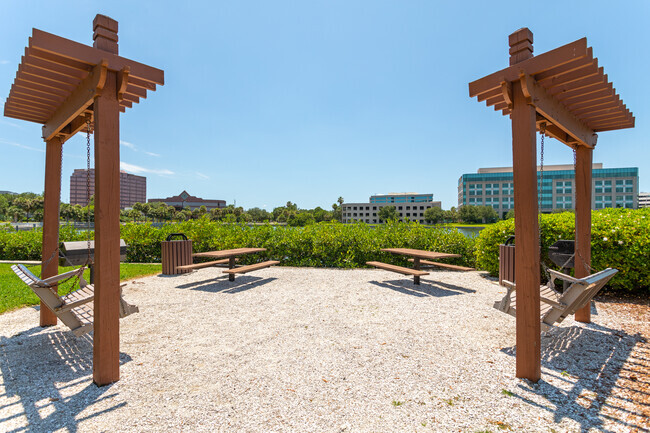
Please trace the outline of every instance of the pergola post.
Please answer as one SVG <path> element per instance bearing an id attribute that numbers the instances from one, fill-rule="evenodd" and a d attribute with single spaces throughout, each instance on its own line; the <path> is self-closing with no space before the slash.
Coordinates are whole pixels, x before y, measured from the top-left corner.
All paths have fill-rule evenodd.
<path id="1" fill-rule="evenodd" d="M 515 270 L 517 290 L 516 341 L 516 376 L 537 382 L 541 377 L 540 301 L 539 283 L 540 279 L 539 266 L 539 239 L 537 191 L 536 136 L 536 108 L 528 103 L 522 87 L 524 83 L 515 80 L 512 84 L 512 128 L 515 229 L 516 248 L 515 253 Z M 522 29 L 510 35 L 510 40 L 511 65 L 532 57 L 532 33 L 527 29 Z"/>
<path id="2" fill-rule="evenodd" d="M 43 239 L 42 244 L 42 264 L 41 277 L 44 279 L 58 274 L 59 219 L 61 181 L 61 156 L 63 141 L 58 136 L 46 141 L 45 181 L 44 187 Z M 52 326 L 57 324 L 57 316 L 41 301 L 40 308 L 40 326 Z M 58 286 L 52 289 L 58 291 Z"/>
<path id="3" fill-rule="evenodd" d="M 578 278 L 586 277 L 590 274 L 589 270 L 591 265 L 591 213 L 592 191 L 592 169 L 593 149 L 582 146 L 578 146 L 576 152 L 575 189 L 576 202 L 575 207 L 575 221 L 576 243 L 575 247 L 576 255 L 574 260 L 575 264 L 575 276 Z M 575 319 L 580 322 L 589 323 L 591 318 L 590 303 L 575 313 Z"/>
<path id="4" fill-rule="evenodd" d="M 119 305 L 120 289 L 119 285 L 120 243 L 119 207 L 120 203 L 119 113 L 119 102 L 117 98 L 117 73 L 108 70 L 105 83 L 100 95 L 94 101 L 95 193 L 95 277 L 93 379 L 97 385 L 106 385 L 119 380 Z M 117 55 L 117 21 L 98 14 L 93 23 L 94 31 L 94 47 Z"/>

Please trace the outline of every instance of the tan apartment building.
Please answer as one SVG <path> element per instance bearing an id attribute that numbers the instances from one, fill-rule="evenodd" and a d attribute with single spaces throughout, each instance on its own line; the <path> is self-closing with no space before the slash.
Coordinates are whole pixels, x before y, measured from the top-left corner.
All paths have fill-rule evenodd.
<path id="1" fill-rule="evenodd" d="M 388 206 L 395 206 L 401 221 L 413 221 L 421 223 L 425 223 L 424 214 L 427 209 L 434 207 L 441 208 L 441 201 L 433 201 L 433 194 L 420 194 L 409 192 L 407 193 L 391 193 L 383 195 L 374 195 L 370 197 L 369 203 L 343 203 L 342 208 L 342 223 L 364 222 L 370 224 L 379 224 L 380 222 L 378 214 L 381 208 Z"/>
<path id="2" fill-rule="evenodd" d="M 120 208 L 123 209 L 130 207 L 135 203 L 146 203 L 146 177 L 130 174 L 122 170 L 120 173 Z M 78 204 L 82 206 L 87 206 L 87 169 L 75 169 L 70 178 L 70 204 Z M 95 169 L 90 169 L 90 193 L 93 197 L 95 189 Z"/>

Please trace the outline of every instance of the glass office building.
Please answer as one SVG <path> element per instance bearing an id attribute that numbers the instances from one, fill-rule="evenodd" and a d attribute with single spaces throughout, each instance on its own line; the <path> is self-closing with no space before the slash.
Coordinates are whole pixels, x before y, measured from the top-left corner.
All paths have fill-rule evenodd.
<path id="1" fill-rule="evenodd" d="M 514 209 L 514 188 L 512 167 L 506 168 L 480 168 L 477 173 L 463 174 L 460 178 L 458 184 L 458 205 L 492 206 L 502 218 L 509 210 Z M 638 168 L 634 167 L 626 168 L 603 168 L 601 162 L 592 165 L 592 209 L 616 208 L 638 208 Z M 533 199 L 541 202 L 540 211 L 547 213 L 559 210 L 575 209 L 575 174 L 573 165 L 552 165 L 544 167 L 543 176 L 539 166 L 537 174 L 541 195 Z"/>

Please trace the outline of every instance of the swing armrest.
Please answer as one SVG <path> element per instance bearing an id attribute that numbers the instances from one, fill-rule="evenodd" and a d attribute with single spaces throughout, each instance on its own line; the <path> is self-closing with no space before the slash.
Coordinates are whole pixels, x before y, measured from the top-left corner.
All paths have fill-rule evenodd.
<path id="1" fill-rule="evenodd" d="M 55 312 L 64 312 L 72 310 L 72 309 L 85 304 L 93 301 L 94 299 L 94 295 L 92 295 L 92 296 L 69 303 L 63 305 L 59 307 L 54 309 Z"/>
<path id="2" fill-rule="evenodd" d="M 78 269 L 66 272 L 65 273 L 50 277 L 43 280 L 41 280 L 49 286 L 62 280 L 69 278 L 78 274 L 83 274 L 84 267 Z"/>
<path id="3" fill-rule="evenodd" d="M 548 269 L 549 274 L 554 278 L 557 278 L 566 281 L 574 283 L 577 282 L 581 282 L 581 280 L 573 277 L 569 275 L 562 273 L 552 269 Z"/>
<path id="4" fill-rule="evenodd" d="M 503 285 L 509 288 L 509 289 L 516 290 L 516 284 L 507 280 L 502 280 L 502 285 Z"/>

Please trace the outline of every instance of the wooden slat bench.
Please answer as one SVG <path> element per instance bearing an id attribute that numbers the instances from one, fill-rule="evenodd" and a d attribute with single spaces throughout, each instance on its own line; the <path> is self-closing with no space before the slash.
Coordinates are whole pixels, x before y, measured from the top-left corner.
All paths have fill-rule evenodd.
<path id="1" fill-rule="evenodd" d="M 229 269 L 223 271 L 223 273 L 229 274 L 229 280 L 234 281 L 235 274 L 243 274 L 260 269 L 266 268 L 280 263 L 280 261 L 269 260 L 269 261 L 261 262 L 250 265 L 242 266 Z"/>
<path id="2" fill-rule="evenodd" d="M 385 263 L 381 262 L 371 261 L 366 263 L 367 265 L 386 270 L 398 273 L 405 275 L 410 275 L 414 276 L 414 284 L 419 285 L 420 283 L 420 277 L 425 275 L 429 275 L 429 272 L 399 266 Z"/>
<path id="3" fill-rule="evenodd" d="M 432 261 L 421 259 L 420 261 L 420 265 L 434 266 L 451 269 L 451 270 L 464 271 L 474 271 L 475 269 L 473 268 L 456 265 Z M 414 259 L 409 259 L 409 262 L 414 262 Z"/>
<path id="4" fill-rule="evenodd" d="M 192 264 L 189 265 L 177 266 L 176 269 L 185 270 L 192 270 L 204 268 L 219 265 L 228 265 L 229 261 L 229 259 L 223 259 L 219 260 L 213 261 L 208 262 Z"/>

